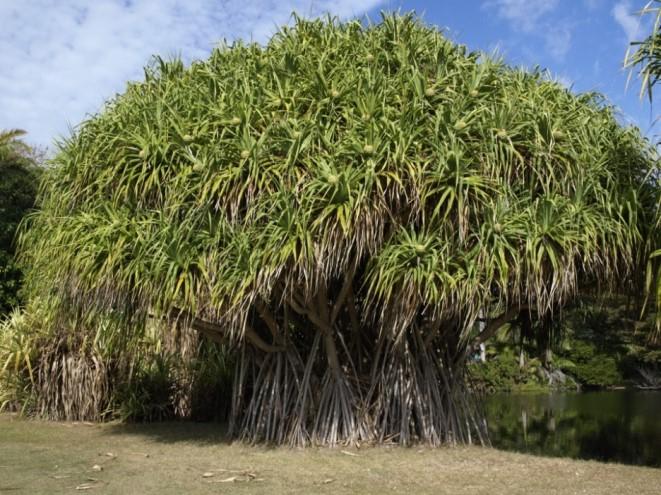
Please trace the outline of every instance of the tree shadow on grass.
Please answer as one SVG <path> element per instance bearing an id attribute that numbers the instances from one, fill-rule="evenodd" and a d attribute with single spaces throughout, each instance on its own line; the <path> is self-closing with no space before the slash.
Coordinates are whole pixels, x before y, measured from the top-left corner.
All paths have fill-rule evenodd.
<path id="1" fill-rule="evenodd" d="M 228 445 L 236 442 L 228 436 L 228 423 L 213 422 L 171 421 L 158 422 L 120 423 L 107 424 L 103 429 L 104 433 L 110 435 L 126 435 L 146 437 L 155 441 L 170 444 L 184 442 L 213 445 Z"/>

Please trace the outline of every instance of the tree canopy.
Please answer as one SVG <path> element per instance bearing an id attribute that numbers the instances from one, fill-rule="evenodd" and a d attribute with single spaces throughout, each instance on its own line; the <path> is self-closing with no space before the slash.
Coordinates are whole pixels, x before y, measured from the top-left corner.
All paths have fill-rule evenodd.
<path id="1" fill-rule="evenodd" d="M 158 59 L 145 70 L 145 81 L 131 84 L 62 143 L 46 176 L 39 207 L 22 238 L 24 259 L 30 264 L 30 291 L 53 301 L 59 313 L 93 313 L 121 316 L 128 329 L 149 317 L 178 319 L 212 338 L 240 342 L 241 353 L 233 408 L 237 433 L 279 442 L 378 440 L 470 441 L 482 429 L 464 401 L 461 369 L 481 320 L 487 332 L 525 310 L 543 315 L 558 309 L 582 287 L 623 283 L 646 257 L 646 241 L 658 214 L 658 166 L 654 150 L 635 128 L 620 126 L 614 109 L 598 94 L 575 94 L 540 72 L 517 69 L 448 41 L 437 29 L 422 24 L 412 16 L 385 15 L 379 24 L 297 19 L 292 27 L 283 28 L 265 45 L 237 43 L 217 47 L 208 59 L 191 65 Z"/>

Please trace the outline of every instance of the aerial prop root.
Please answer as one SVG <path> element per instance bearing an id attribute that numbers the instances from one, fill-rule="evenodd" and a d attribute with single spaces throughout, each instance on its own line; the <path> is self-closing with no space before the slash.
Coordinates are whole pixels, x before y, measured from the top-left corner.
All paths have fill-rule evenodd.
<path id="1" fill-rule="evenodd" d="M 464 371 L 468 351 L 466 347 L 458 350 L 440 338 L 426 343 L 418 329 L 410 328 L 397 339 L 382 333 L 374 337 L 375 351 L 367 373 L 360 373 L 354 365 L 351 349 L 346 346 L 342 332 L 317 329 L 313 338 L 299 342 L 290 341 L 284 351 L 264 353 L 248 343 L 241 344 L 240 357 L 237 361 L 230 432 L 233 436 L 250 442 L 265 441 L 269 443 L 295 445 L 320 444 L 328 445 L 395 442 L 405 445 L 420 443 L 432 445 L 464 443 L 488 444 L 485 423 L 467 381 Z"/>

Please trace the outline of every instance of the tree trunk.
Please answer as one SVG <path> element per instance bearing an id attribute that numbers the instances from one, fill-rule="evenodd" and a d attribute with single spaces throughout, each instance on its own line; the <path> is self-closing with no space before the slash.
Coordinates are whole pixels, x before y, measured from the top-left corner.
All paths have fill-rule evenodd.
<path id="1" fill-rule="evenodd" d="M 247 337 L 242 346 L 242 357 L 237 364 L 230 432 L 232 436 L 252 442 L 261 441 L 288 445 L 357 443 L 395 441 L 402 444 L 488 443 L 485 423 L 468 386 L 464 372 L 470 347 L 460 338 L 458 329 L 446 323 L 425 335 L 415 323 L 395 337 L 376 326 L 361 322 L 352 285 L 345 279 L 335 298 L 329 297 L 330 286 L 321 287 L 313 300 L 306 300 L 301 294 L 292 296 L 288 306 L 293 313 L 285 326 L 285 311 L 266 301 L 255 313 L 262 317 L 252 330 L 260 340 Z M 363 342 L 369 342 L 371 354 L 361 351 Z M 264 341 L 270 333 L 275 344 Z M 370 361 L 362 367 L 363 355 Z M 345 342 L 354 343 L 351 350 Z"/>

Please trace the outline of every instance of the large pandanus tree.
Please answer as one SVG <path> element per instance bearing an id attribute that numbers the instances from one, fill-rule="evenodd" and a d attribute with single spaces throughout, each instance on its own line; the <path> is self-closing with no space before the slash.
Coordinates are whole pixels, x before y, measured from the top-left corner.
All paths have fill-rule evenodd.
<path id="1" fill-rule="evenodd" d="M 329 20 L 299 20 L 278 32 L 265 46 L 237 43 L 215 49 L 208 60 L 184 67 L 183 63 L 158 61 L 146 71 L 144 82 L 134 83 L 62 143 L 44 182 L 40 206 L 22 240 L 33 293 L 51 302 L 61 316 L 111 315 L 122 320 L 127 334 L 152 317 L 191 327 L 210 339 L 230 344 L 236 357 L 230 431 L 238 438 L 290 444 L 387 441 L 431 443 L 485 441 L 485 426 L 471 399 L 465 368 L 474 346 L 523 312 L 543 316 L 556 312 L 582 288 L 623 283 L 645 256 L 642 249 L 658 192 L 654 152 L 634 129 L 619 126 L 612 110 L 597 94 L 576 95 L 540 73 L 512 69 L 479 53 L 471 53 L 410 16 L 388 15 L 377 25 Z"/>

